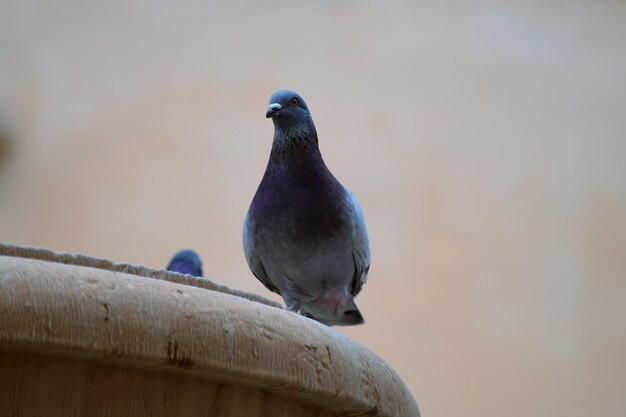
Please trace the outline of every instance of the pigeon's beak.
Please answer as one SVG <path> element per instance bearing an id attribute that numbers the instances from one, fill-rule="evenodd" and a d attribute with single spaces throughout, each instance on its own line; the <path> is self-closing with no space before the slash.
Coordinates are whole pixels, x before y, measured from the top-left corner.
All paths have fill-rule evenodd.
<path id="1" fill-rule="evenodd" d="M 270 118 L 274 116 L 282 107 L 280 104 L 276 103 L 273 103 L 269 105 L 266 113 L 266 118 Z"/>

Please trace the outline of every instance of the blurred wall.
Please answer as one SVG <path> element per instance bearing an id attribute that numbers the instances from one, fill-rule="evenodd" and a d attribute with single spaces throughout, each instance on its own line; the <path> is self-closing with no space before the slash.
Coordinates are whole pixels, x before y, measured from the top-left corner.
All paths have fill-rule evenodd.
<path id="1" fill-rule="evenodd" d="M 178 248 L 193 247 L 203 256 L 207 276 L 220 282 L 270 296 L 249 272 L 241 252 L 241 221 L 265 168 L 274 128 L 264 117 L 268 96 L 278 88 L 293 88 L 304 96 L 312 110 L 327 165 L 360 199 L 369 227 L 373 257 L 370 279 L 358 301 L 368 323 L 363 326 L 338 330 L 358 340 L 386 359 L 408 383 L 425 416 L 622 416 L 626 407 L 626 168 L 626 4 L 622 2 L 494 2 L 249 1 L 219 2 L 112 1 L 94 4 L 78 1 L 8 1 L 2 2 L 0 17 L 0 239 L 161 268 Z"/>

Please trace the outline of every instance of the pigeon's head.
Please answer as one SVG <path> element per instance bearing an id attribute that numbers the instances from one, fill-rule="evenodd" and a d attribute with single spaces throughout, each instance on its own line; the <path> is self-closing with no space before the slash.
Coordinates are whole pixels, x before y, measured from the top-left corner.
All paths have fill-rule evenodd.
<path id="1" fill-rule="evenodd" d="M 284 133 L 291 131 L 298 131 L 307 130 L 314 128 L 311 116 L 308 108 L 301 96 L 294 92 L 289 90 L 279 90 L 270 97 L 269 104 L 266 114 L 266 118 L 272 118 L 275 128 Z"/>
<path id="2" fill-rule="evenodd" d="M 202 277 L 202 263 L 197 253 L 192 250 L 182 250 L 175 254 L 166 269 L 175 272 L 192 275 L 198 277 Z"/>

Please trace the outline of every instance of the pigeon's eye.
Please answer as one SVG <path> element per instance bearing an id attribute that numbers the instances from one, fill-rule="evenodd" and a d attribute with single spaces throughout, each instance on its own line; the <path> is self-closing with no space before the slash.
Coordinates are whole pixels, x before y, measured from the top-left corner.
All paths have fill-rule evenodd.
<path id="1" fill-rule="evenodd" d="M 298 100 L 295 98 L 294 97 L 291 101 L 291 105 L 294 106 L 294 107 L 298 105 Z"/>

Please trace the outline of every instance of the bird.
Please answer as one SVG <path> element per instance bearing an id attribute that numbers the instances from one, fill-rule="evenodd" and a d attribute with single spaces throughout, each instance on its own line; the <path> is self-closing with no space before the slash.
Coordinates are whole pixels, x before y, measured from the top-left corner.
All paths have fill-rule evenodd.
<path id="1" fill-rule="evenodd" d="M 269 159 L 264 174 L 244 219 L 243 230 L 243 245 L 246 261 L 252 273 L 270 290 L 282 296 L 287 308 L 329 326 L 361 324 L 365 321 L 354 300 L 367 280 L 371 261 L 369 241 L 362 209 L 353 194 L 338 181 L 324 162 L 318 144 L 318 135 L 308 106 L 300 95 L 291 90 L 280 90 L 271 95 L 266 113 L 266 118 L 272 118 L 274 133 Z"/>
<path id="2" fill-rule="evenodd" d="M 188 249 L 177 252 L 171 260 L 166 268 L 167 270 L 183 274 L 186 274 L 198 277 L 203 277 L 202 264 L 199 255 L 195 251 Z"/>

